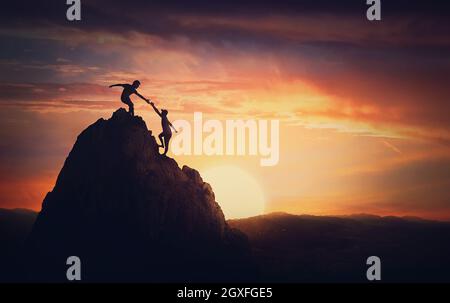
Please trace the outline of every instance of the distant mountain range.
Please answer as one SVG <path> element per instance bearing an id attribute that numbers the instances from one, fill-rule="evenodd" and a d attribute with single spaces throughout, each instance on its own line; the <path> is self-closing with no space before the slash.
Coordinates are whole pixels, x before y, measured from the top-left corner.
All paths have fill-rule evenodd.
<path id="1" fill-rule="evenodd" d="M 254 281 L 271 282 L 365 282 L 366 260 L 368 256 L 376 255 L 380 257 L 382 262 L 382 282 L 450 282 L 448 273 L 450 269 L 450 222 L 437 222 L 414 217 L 383 217 L 365 214 L 336 217 L 300 215 L 294 215 L 283 213 L 273 213 L 265 215 L 243 219 L 227 221 L 231 227 L 239 229 L 248 236 L 252 249 L 253 257 L 259 269 L 259 275 Z M 34 223 L 37 213 L 29 210 L 10 210 L 0 209 L 0 242 L 4 249 L 0 250 L 0 263 L 3 271 L 0 271 L 0 281 L 21 281 L 20 271 L 21 261 L 14 256 L 21 256 L 24 242 Z"/>
<path id="2" fill-rule="evenodd" d="M 366 261 L 369 256 L 380 256 L 382 267 L 382 282 L 450 282 L 450 222 L 440 222 L 408 217 L 381 217 L 367 214 L 336 217 L 297 215 L 282 213 L 273 213 L 267 215 L 228 221 L 231 226 L 240 230 L 248 236 L 253 250 L 254 257 L 261 271 L 261 280 L 283 282 L 366 282 Z"/>

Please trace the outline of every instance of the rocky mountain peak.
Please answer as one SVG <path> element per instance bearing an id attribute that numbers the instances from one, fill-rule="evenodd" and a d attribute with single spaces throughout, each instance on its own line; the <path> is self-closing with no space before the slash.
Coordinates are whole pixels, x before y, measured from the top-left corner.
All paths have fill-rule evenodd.
<path id="1" fill-rule="evenodd" d="M 94 281 L 200 281 L 223 280 L 244 276 L 249 267 L 247 258 L 249 251 L 246 237 L 238 231 L 230 229 L 216 200 L 211 186 L 204 182 L 197 171 L 184 165 L 181 170 L 175 160 L 159 154 L 157 143 L 142 118 L 129 115 L 124 109 L 118 109 L 109 120 L 101 119 L 91 125 L 79 135 L 58 177 L 54 188 L 45 198 L 28 243 L 32 263 L 30 276 L 32 280 L 65 280 L 66 258 L 73 255 L 80 257 L 86 268 L 86 279 Z"/>

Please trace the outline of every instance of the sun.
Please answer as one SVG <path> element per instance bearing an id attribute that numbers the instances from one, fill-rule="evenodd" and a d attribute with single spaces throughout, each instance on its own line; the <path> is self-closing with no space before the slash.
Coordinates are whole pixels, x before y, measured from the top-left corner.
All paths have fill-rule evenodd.
<path id="1" fill-rule="evenodd" d="M 244 218 L 259 215 L 264 213 L 265 205 L 265 199 L 263 190 L 254 177 L 253 177 L 245 171 L 237 167 L 231 166 L 216 166 L 208 169 L 201 173 L 203 180 L 211 185 L 217 201 L 221 207 L 224 213 L 226 219 L 231 219 Z"/>

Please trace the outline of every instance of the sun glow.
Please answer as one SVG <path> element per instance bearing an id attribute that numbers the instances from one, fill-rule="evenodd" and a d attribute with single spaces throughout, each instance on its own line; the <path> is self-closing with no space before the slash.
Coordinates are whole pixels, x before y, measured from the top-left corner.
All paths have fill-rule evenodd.
<path id="1" fill-rule="evenodd" d="M 242 218 L 259 215 L 264 213 L 265 205 L 265 199 L 263 190 L 254 177 L 238 167 L 230 166 L 222 166 L 218 167 L 214 167 L 206 170 L 202 173 L 203 180 L 211 185 L 215 194 L 216 200 L 221 207 L 225 215 L 226 219 Z"/>

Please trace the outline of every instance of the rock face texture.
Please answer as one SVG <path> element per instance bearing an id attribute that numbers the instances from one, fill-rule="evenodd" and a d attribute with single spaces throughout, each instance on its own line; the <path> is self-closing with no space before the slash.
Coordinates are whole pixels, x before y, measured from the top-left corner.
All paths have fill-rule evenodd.
<path id="1" fill-rule="evenodd" d="M 140 117 L 132 117 L 123 109 L 118 109 L 109 120 L 100 119 L 80 134 L 59 175 L 55 187 L 46 197 L 27 243 L 29 277 L 30 281 L 66 281 L 66 261 L 69 256 L 78 256 L 81 261 L 82 281 L 96 281 L 100 282 L 117 281 L 181 282 L 190 281 L 233 281 L 252 280 L 253 272 L 247 238 L 242 233 L 229 227 L 209 185 L 203 182 L 198 172 L 186 166 L 180 169 L 174 159 L 159 155 L 157 142 Z"/>

